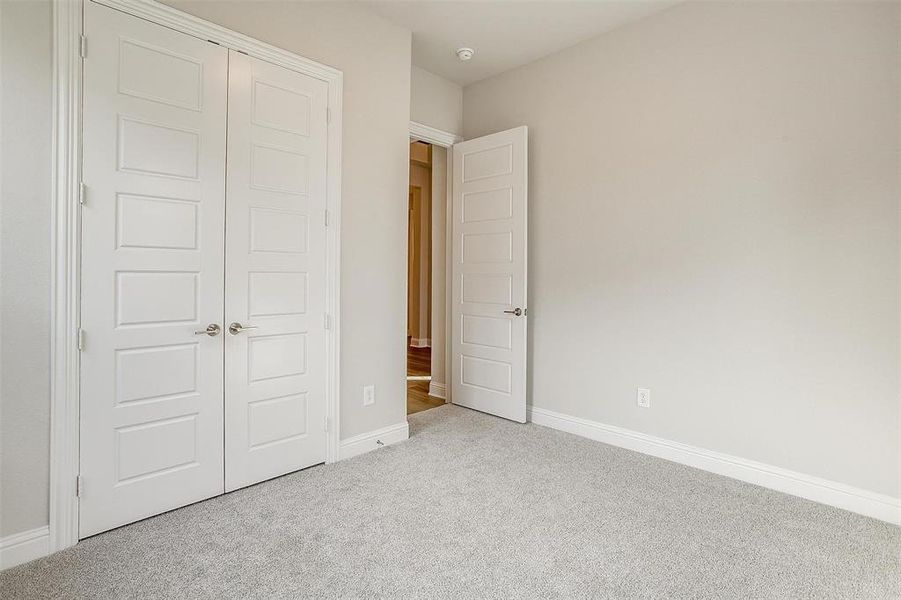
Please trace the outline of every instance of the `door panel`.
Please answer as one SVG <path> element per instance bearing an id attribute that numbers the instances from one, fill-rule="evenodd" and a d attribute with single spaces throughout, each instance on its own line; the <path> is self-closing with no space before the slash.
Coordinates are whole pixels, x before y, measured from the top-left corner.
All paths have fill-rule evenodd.
<path id="1" fill-rule="evenodd" d="M 211 323 L 223 324 L 224 203 L 227 51 L 218 46 L 89 2 L 85 3 L 85 32 L 91 43 L 90 58 L 84 61 L 84 177 L 88 198 L 82 212 L 82 327 L 86 334 L 81 360 L 81 493 L 79 535 L 84 537 L 223 492 L 223 336 L 194 335 Z"/>
<path id="2" fill-rule="evenodd" d="M 453 403 L 521 422 L 526 422 L 527 264 L 527 128 L 522 127 L 460 143 L 453 146 L 453 264 L 452 351 L 453 355 L 452 396 Z"/>
<path id="3" fill-rule="evenodd" d="M 226 322 L 239 323 L 249 329 L 226 335 L 226 491 L 325 461 L 326 448 L 325 419 L 326 414 L 325 241 L 327 121 L 327 83 L 235 52 L 230 52 L 228 132 Z"/>

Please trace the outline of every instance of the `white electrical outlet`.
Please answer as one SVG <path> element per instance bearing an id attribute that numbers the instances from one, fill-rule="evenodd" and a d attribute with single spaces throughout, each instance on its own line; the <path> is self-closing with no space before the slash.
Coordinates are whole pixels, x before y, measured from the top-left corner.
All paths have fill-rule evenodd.
<path id="1" fill-rule="evenodd" d="M 645 408 L 650 408 L 650 389 L 638 388 L 637 391 L 637 406 Z"/>
<path id="2" fill-rule="evenodd" d="M 375 403 L 375 385 L 367 385 L 363 387 L 363 406 L 367 406 L 371 405 Z"/>

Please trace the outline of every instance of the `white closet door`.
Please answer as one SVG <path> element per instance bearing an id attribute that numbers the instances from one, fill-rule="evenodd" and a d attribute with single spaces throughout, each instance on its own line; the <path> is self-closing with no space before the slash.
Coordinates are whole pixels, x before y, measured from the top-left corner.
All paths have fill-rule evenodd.
<path id="1" fill-rule="evenodd" d="M 226 490 L 231 490 L 325 461 L 326 433 L 325 242 L 327 127 L 327 82 L 230 51 L 227 205 L 226 313 Z"/>
<path id="2" fill-rule="evenodd" d="M 79 534 L 81 538 L 223 492 L 223 336 L 194 335 L 211 324 L 223 325 L 223 258 L 227 52 L 221 47 L 85 1 L 85 29 L 90 52 L 84 63 L 84 177 L 87 193 L 82 215 L 82 316 L 80 470 L 82 481 Z"/>
<path id="3" fill-rule="evenodd" d="M 458 143 L 453 146 L 453 306 L 453 361 L 452 402 L 519 422 L 526 422 L 527 314 L 527 186 L 528 178 L 527 127 L 513 129 Z"/>

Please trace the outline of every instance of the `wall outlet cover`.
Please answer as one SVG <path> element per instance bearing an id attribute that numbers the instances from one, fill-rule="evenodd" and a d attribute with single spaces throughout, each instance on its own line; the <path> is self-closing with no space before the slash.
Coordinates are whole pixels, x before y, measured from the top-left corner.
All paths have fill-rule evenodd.
<path id="1" fill-rule="evenodd" d="M 650 390 L 643 388 L 637 388 L 637 406 L 645 408 L 650 408 Z"/>
<path id="2" fill-rule="evenodd" d="M 367 406 L 375 404 L 375 385 L 367 385 L 363 387 L 363 406 Z"/>

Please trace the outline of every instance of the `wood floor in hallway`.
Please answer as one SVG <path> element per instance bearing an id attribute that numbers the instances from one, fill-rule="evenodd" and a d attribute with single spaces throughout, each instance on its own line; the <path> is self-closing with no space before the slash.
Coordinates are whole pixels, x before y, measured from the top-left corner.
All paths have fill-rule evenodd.
<path id="1" fill-rule="evenodd" d="M 444 400 L 429 395 L 429 388 L 430 380 L 426 379 L 430 374 L 431 348 L 417 348 L 411 347 L 408 342 L 407 350 L 407 414 L 412 414 L 440 406 L 444 404 Z M 418 379 L 409 379 L 413 377 Z"/>

